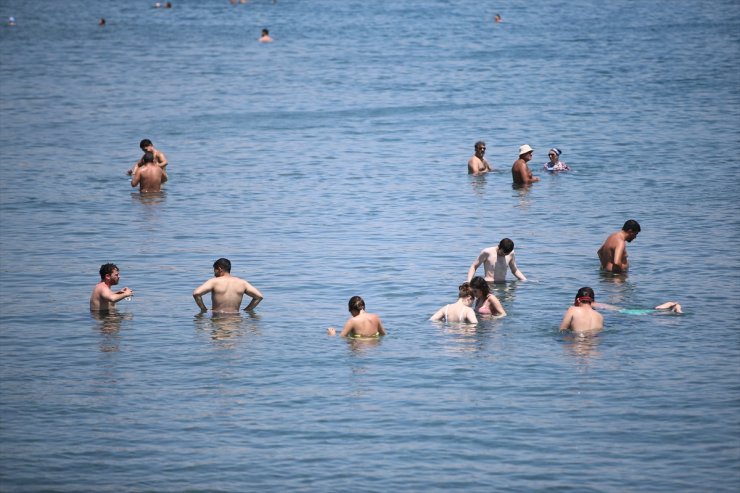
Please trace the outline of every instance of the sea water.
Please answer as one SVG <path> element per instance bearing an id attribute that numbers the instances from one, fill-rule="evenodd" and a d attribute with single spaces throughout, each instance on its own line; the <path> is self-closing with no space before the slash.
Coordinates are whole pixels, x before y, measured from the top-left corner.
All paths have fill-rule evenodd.
<path id="1" fill-rule="evenodd" d="M 146 2 L 27 2 L 2 0 L 0 18 L 15 16 L 16 26 L 0 26 L 0 488 L 4 491 L 516 491 L 736 491 L 740 482 L 740 341 L 738 333 L 738 171 L 740 108 L 740 8 L 736 2 L 534 2 L 313 0 L 175 1 L 172 9 L 156 9 Z M 515 240 L 518 265 L 529 279 L 494 289 L 509 315 L 472 326 L 431 323 L 428 316 L 454 298 L 478 252 L 505 237 Z M 254 313 L 221 318 L 198 314 L 191 291 L 212 275 L 212 262 L 222 256 L 233 261 L 232 274 L 246 278 L 266 296 Z M 685 315 L 605 313 L 605 331 L 588 340 L 558 333 L 558 323 L 581 286 L 593 286 L 597 300 L 636 310 L 676 299 Z M 168 156 L 170 180 L 159 195 L 141 196 L 124 173 L 141 156 L 137 142 L 147 137 Z M 350 341 L 326 336 L 326 327 L 344 324 L 348 298 L 360 294 L 390 332 L 382 341 Z M 108 316 L 90 316 L 87 301 L 104 262 L 115 262 L 134 297 Z M 595 250 L 630 217 L 639 221 L 643 231 L 629 246 L 629 276 L 600 275 Z M 542 180 L 526 190 L 512 187 L 509 170 L 522 143 L 536 149 L 530 166 Z M 465 174 L 475 141 L 485 140 L 494 172 L 477 178 Z M 574 171 L 552 176 L 539 169 L 554 145 Z M 264 26 L 276 40 L 269 45 L 256 42 Z"/>

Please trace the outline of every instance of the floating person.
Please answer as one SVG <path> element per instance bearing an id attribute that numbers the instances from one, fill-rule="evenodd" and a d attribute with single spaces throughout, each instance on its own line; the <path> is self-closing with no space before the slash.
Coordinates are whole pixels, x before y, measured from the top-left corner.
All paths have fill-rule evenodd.
<path id="1" fill-rule="evenodd" d="M 495 283 L 503 283 L 506 281 L 507 269 L 510 269 L 513 275 L 522 281 L 528 280 L 519 269 L 516 263 L 514 251 L 514 243 L 510 238 L 505 238 L 500 241 L 499 246 L 494 246 L 483 249 L 477 258 L 471 265 L 468 272 L 468 282 L 471 281 L 478 267 L 483 263 L 485 274 L 485 281 Z"/>
<path id="2" fill-rule="evenodd" d="M 167 181 L 167 176 L 162 169 L 154 163 L 154 154 L 147 151 L 142 159 L 142 164 L 136 167 L 131 180 L 131 187 L 139 186 L 142 193 L 157 192 L 161 192 L 161 185 Z"/>
<path id="3" fill-rule="evenodd" d="M 562 320 L 559 329 L 561 331 L 570 330 L 580 335 L 587 335 L 594 334 L 603 329 L 603 316 L 594 309 L 595 297 L 592 287 L 582 287 L 578 291 L 575 297 L 575 301 L 574 306 L 569 307 Z"/>
<path id="4" fill-rule="evenodd" d="M 458 300 L 453 304 L 446 305 L 438 310 L 429 320 L 435 321 L 458 322 L 477 323 L 478 321 L 472 306 L 474 302 L 474 293 L 469 283 L 465 282 L 458 287 Z"/>
<path id="5" fill-rule="evenodd" d="M 7 20 L 7 25 L 10 26 L 16 26 L 16 20 L 13 16 L 9 16 Z"/>
<path id="6" fill-rule="evenodd" d="M 203 313 L 209 311 L 202 299 L 203 294 L 211 293 L 213 313 L 239 313 L 241 302 L 245 294 L 252 298 L 249 304 L 245 307 L 243 311 L 251 311 L 264 299 L 261 292 L 247 281 L 231 275 L 231 262 L 225 258 L 220 258 L 213 263 L 214 276 L 193 291 L 193 298 Z"/>
<path id="7" fill-rule="evenodd" d="M 502 18 L 500 14 L 496 14 L 494 18 L 495 23 L 499 23 L 502 22 Z"/>
<path id="8" fill-rule="evenodd" d="M 154 156 L 155 164 L 161 168 L 165 175 L 165 180 L 166 182 L 167 172 L 166 168 L 168 164 L 166 156 L 160 151 L 154 148 L 153 143 L 148 139 L 144 139 L 140 141 L 140 148 L 144 153 L 151 152 Z M 128 175 L 132 175 L 135 169 L 143 163 L 143 155 L 127 172 Z"/>
<path id="9" fill-rule="evenodd" d="M 539 181 L 539 177 L 534 177 L 527 164 L 532 159 L 534 150 L 528 145 L 526 144 L 519 147 L 519 158 L 513 163 L 511 171 L 514 184 L 521 185 L 527 185 Z"/>
<path id="10" fill-rule="evenodd" d="M 468 174 L 477 175 L 487 173 L 492 171 L 492 168 L 490 164 L 484 156 L 486 149 L 486 143 L 483 141 L 477 141 L 474 146 L 474 155 L 469 160 L 467 164 L 468 166 Z"/>
<path id="11" fill-rule="evenodd" d="M 101 26 L 101 27 L 106 25 L 106 21 L 105 18 L 100 18 L 98 22 L 98 25 Z"/>
<path id="12" fill-rule="evenodd" d="M 259 38 L 259 42 L 264 43 L 268 43 L 273 41 L 273 37 L 272 39 L 269 34 L 269 30 L 267 28 L 263 28 L 261 32 L 261 37 Z"/>
<path id="13" fill-rule="evenodd" d="M 615 273 L 623 273 L 627 271 L 629 266 L 626 244 L 634 240 L 641 230 L 639 223 L 632 219 L 625 222 L 621 230 L 610 235 L 605 241 L 597 252 L 603 270 Z"/>
<path id="14" fill-rule="evenodd" d="M 471 278 L 470 285 L 476 298 L 474 308 L 475 312 L 481 315 L 500 317 L 506 316 L 507 314 L 498 298 L 490 292 L 490 287 L 487 281 L 483 278 L 479 276 Z"/>
<path id="15" fill-rule="evenodd" d="M 570 171 L 571 169 L 568 165 L 558 159 L 562 153 L 561 149 L 555 148 L 551 148 L 548 152 L 549 162 L 545 163 L 543 167 L 545 171 L 553 172 Z"/>
<path id="16" fill-rule="evenodd" d="M 340 334 L 341 337 L 368 338 L 373 338 L 386 335 L 387 333 L 384 328 L 381 320 L 379 316 L 365 311 L 365 301 L 359 296 L 353 296 L 348 303 L 348 309 L 351 315 L 345 324 Z M 327 330 L 327 334 L 331 336 L 336 336 L 336 329 L 330 326 Z"/>
<path id="17" fill-rule="evenodd" d="M 613 310 L 623 314 L 634 315 L 643 315 L 661 312 L 669 312 L 679 314 L 683 314 L 682 306 L 678 302 L 672 301 L 667 302 L 657 306 L 652 309 L 629 309 L 603 303 L 595 303 L 593 308 L 600 309 Z"/>
<path id="18" fill-rule="evenodd" d="M 134 292 L 127 287 L 114 293 L 110 287 L 117 285 L 120 279 L 120 272 L 117 266 L 111 263 L 102 264 L 99 270 L 101 280 L 93 289 L 89 302 L 91 311 L 105 311 L 113 309 L 116 303 L 126 298 L 133 296 Z"/>

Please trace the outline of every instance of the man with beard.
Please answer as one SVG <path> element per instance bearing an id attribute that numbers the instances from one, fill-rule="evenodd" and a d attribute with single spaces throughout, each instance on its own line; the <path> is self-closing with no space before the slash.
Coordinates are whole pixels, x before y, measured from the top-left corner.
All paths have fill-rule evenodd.
<path id="1" fill-rule="evenodd" d="M 90 311 L 106 311 L 114 308 L 116 303 L 125 298 L 133 296 L 133 291 L 127 287 L 114 293 L 110 287 L 118 284 L 120 277 L 119 269 L 113 263 L 106 263 L 101 266 L 99 272 L 101 280 L 95 287 L 90 298 Z"/>

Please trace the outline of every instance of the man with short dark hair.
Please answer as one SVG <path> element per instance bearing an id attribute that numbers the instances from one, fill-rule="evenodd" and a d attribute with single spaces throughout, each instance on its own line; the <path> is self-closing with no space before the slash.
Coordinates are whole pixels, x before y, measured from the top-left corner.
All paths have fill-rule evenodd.
<path id="1" fill-rule="evenodd" d="M 167 181 L 167 176 L 162 169 L 154 163 L 154 154 L 147 151 L 142 159 L 143 163 L 136 167 L 131 182 L 132 187 L 140 186 L 140 192 L 157 192 L 161 191 L 161 184 Z"/>
<path id="2" fill-rule="evenodd" d="M 470 267 L 467 278 L 468 283 L 474 277 L 477 269 L 482 262 L 484 264 L 485 278 L 486 282 L 501 283 L 505 282 L 507 272 L 507 268 L 511 270 L 512 274 L 524 282 L 526 278 L 516 265 L 514 250 L 514 242 L 508 238 L 502 239 L 497 247 L 489 247 L 481 251 L 477 258 Z"/>
<path id="3" fill-rule="evenodd" d="M 641 230 L 639 223 L 632 219 L 625 222 L 621 230 L 610 235 L 605 241 L 597 252 L 600 259 L 602 269 L 609 272 L 618 273 L 622 273 L 627 271 L 629 267 L 628 257 L 626 247 L 626 243 L 633 241 Z"/>
<path id="4" fill-rule="evenodd" d="M 168 164 L 166 156 L 160 151 L 154 148 L 153 143 L 148 139 L 144 139 L 140 141 L 140 149 L 145 153 L 127 172 L 128 175 L 133 175 L 136 169 L 144 163 L 143 159 L 147 152 L 153 153 L 154 159 L 154 163 L 161 168 L 164 174 L 165 178 L 163 182 L 167 180 L 167 175 L 166 168 Z"/>
<path id="5" fill-rule="evenodd" d="M 125 286 L 121 291 L 113 292 L 110 287 L 118 284 L 120 277 L 119 269 L 113 263 L 106 263 L 101 266 L 99 272 L 101 280 L 94 288 L 89 301 L 91 311 L 106 311 L 115 307 L 115 303 L 134 294 L 132 290 Z"/>
<path id="6" fill-rule="evenodd" d="M 193 291 L 193 298 L 203 313 L 209 311 L 202 299 L 203 295 L 210 292 L 212 300 L 212 313 L 238 313 L 244 293 L 252 298 L 251 302 L 245 307 L 244 311 L 251 311 L 262 301 L 263 297 L 262 293 L 246 281 L 230 274 L 231 262 L 225 258 L 221 258 L 213 263 L 214 276 Z"/>
<path id="7" fill-rule="evenodd" d="M 474 146 L 474 155 L 468 160 L 468 174 L 477 175 L 487 173 L 492 171 L 492 168 L 489 162 L 484 157 L 486 150 L 486 143 L 483 141 L 477 141 Z"/>

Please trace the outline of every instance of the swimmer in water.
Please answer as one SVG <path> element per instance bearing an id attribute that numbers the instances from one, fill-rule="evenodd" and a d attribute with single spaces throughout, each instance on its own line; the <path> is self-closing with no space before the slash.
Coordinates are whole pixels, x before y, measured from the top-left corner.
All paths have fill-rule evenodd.
<path id="1" fill-rule="evenodd" d="M 203 295 L 210 292 L 212 300 L 212 313 L 239 313 L 241 302 L 245 294 L 252 298 L 251 302 L 245 307 L 243 311 L 252 311 L 263 299 L 262 293 L 248 282 L 230 274 L 231 262 L 225 258 L 221 258 L 213 263 L 214 276 L 193 291 L 193 297 L 202 313 L 209 311 L 202 299 Z"/>
<path id="2" fill-rule="evenodd" d="M 167 181 L 167 176 L 161 168 L 155 165 L 154 160 L 154 155 L 150 152 L 146 152 L 143 158 L 143 163 L 136 168 L 131 180 L 131 187 L 139 186 L 141 192 L 145 193 L 152 192 L 160 192 L 162 184 Z"/>
<path id="3" fill-rule="evenodd" d="M 520 146 L 518 159 L 513 163 L 511 171 L 512 175 L 513 183 L 517 185 L 527 185 L 539 181 L 539 177 L 533 176 L 532 172 L 527 164 L 533 157 L 534 150 L 528 145 L 527 144 Z"/>
<path id="4" fill-rule="evenodd" d="M 544 164 L 543 169 L 550 172 L 570 171 L 571 169 L 563 162 L 559 160 L 559 156 L 563 153 L 560 149 L 556 148 L 551 148 L 548 152 L 549 162 Z"/>
<path id="5" fill-rule="evenodd" d="M 620 307 L 603 303 L 594 303 L 594 308 L 616 311 L 623 314 L 634 315 L 642 315 L 660 312 L 669 312 L 679 314 L 683 313 L 681 305 L 678 302 L 670 301 L 659 305 L 652 309 L 632 309 L 620 308 Z"/>
<path id="6" fill-rule="evenodd" d="M 479 276 L 471 278 L 470 286 L 476 299 L 474 307 L 475 312 L 484 316 L 488 316 L 503 317 L 507 315 L 502 305 L 496 296 L 490 293 L 490 288 L 488 282 L 483 278 Z"/>
<path id="7" fill-rule="evenodd" d="M 348 303 L 348 307 L 349 311 L 352 316 L 346 322 L 340 334 L 341 337 L 371 338 L 376 337 L 383 336 L 387 334 L 378 315 L 365 312 L 365 301 L 359 296 L 353 296 Z M 327 330 L 327 334 L 331 336 L 336 336 L 336 329 L 330 326 Z"/>
<path id="8" fill-rule="evenodd" d="M 519 269 L 516 263 L 514 251 L 514 242 L 508 238 L 503 238 L 497 247 L 489 247 L 482 250 L 477 258 L 471 265 L 468 272 L 468 281 L 470 282 L 479 266 L 483 263 L 485 274 L 485 280 L 489 282 L 500 283 L 505 283 L 507 272 L 507 268 L 511 270 L 512 274 L 518 279 L 525 282 L 527 279 Z"/>
<path id="9" fill-rule="evenodd" d="M 484 157 L 486 150 L 486 143 L 483 141 L 477 141 L 474 146 L 474 155 L 468 160 L 468 174 L 471 174 L 475 176 L 486 173 L 491 172 L 492 168 L 489 162 Z"/>
<path id="10" fill-rule="evenodd" d="M 100 18 L 98 24 L 101 27 L 106 25 L 106 22 L 105 18 Z"/>
<path id="11" fill-rule="evenodd" d="M 592 308 L 595 301 L 595 296 L 591 287 L 582 287 L 577 292 L 574 306 L 569 307 L 561 322 L 559 331 L 571 330 L 580 335 L 587 335 L 597 333 L 603 329 L 603 316 Z"/>
<path id="12" fill-rule="evenodd" d="M 264 43 L 268 43 L 273 41 L 269 34 L 269 30 L 267 28 L 263 28 L 261 32 L 261 37 L 259 38 L 259 42 Z"/>
<path id="13" fill-rule="evenodd" d="M 474 300 L 474 293 L 469 283 L 465 282 L 459 286 L 459 296 L 456 303 L 446 305 L 438 310 L 430 319 L 431 321 L 465 322 L 474 324 L 478 322 L 475 312 L 472 308 Z"/>
<path id="14" fill-rule="evenodd" d="M 597 252 L 598 257 L 600 258 L 601 268 L 608 272 L 619 273 L 623 273 L 627 271 L 629 266 L 626 244 L 634 240 L 642 229 L 637 221 L 631 219 L 625 222 L 621 230 L 610 235 L 604 242 Z"/>
<path id="15" fill-rule="evenodd" d="M 500 14 L 496 14 L 494 18 L 495 23 L 499 23 L 502 22 L 502 18 Z"/>
<path id="16" fill-rule="evenodd" d="M 160 151 L 154 148 L 153 143 L 148 139 L 144 139 L 140 141 L 140 149 L 145 153 L 150 152 L 154 155 L 155 164 L 161 168 L 166 178 L 162 181 L 167 181 L 167 172 L 166 168 L 168 164 L 166 156 Z M 143 164 L 143 155 L 126 173 L 131 176 L 139 165 Z"/>
<path id="17" fill-rule="evenodd" d="M 102 280 L 94 287 L 89 301 L 90 311 L 96 312 L 101 311 L 107 311 L 114 308 L 116 303 L 126 298 L 133 296 L 134 292 L 127 287 L 114 293 L 110 287 L 117 285 L 120 278 L 120 273 L 118 267 L 111 263 L 107 263 L 100 266 L 99 273 Z"/>

